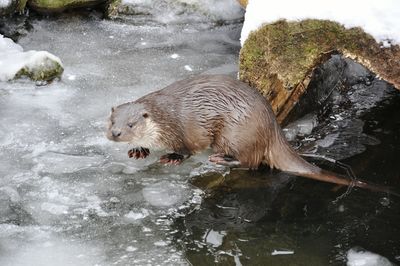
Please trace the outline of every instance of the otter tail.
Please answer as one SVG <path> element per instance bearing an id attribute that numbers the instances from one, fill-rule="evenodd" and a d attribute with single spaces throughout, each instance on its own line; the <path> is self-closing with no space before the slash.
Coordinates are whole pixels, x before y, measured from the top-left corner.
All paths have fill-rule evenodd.
<path id="1" fill-rule="evenodd" d="M 274 141 L 269 144 L 269 148 L 265 155 L 266 160 L 271 168 L 275 168 L 292 174 L 317 180 L 325 182 L 348 186 L 353 186 L 368 189 L 373 191 L 386 192 L 400 197 L 400 194 L 393 192 L 387 187 L 367 183 L 367 182 L 357 179 L 350 179 L 322 169 L 308 162 L 304 159 L 293 149 L 284 136 L 281 130 L 279 128 L 275 133 Z"/>

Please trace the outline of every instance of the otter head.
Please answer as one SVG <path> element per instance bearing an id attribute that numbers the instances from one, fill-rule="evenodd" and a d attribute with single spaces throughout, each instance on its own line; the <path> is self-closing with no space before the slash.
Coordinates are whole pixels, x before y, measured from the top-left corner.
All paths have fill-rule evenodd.
<path id="1" fill-rule="evenodd" d="M 114 108 L 112 108 L 108 127 L 107 138 L 113 141 L 122 142 L 129 142 L 137 146 L 146 147 L 148 148 L 153 146 L 157 146 L 158 142 L 158 128 L 152 119 L 149 113 L 143 105 L 138 103 L 130 102 L 118 106 Z"/>

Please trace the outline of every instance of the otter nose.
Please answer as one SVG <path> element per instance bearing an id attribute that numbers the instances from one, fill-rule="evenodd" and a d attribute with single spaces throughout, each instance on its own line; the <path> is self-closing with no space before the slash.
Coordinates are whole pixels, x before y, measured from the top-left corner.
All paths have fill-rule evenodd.
<path id="1" fill-rule="evenodd" d="M 113 130 L 112 132 L 112 136 L 115 137 L 119 137 L 121 135 L 121 131 L 119 131 Z"/>

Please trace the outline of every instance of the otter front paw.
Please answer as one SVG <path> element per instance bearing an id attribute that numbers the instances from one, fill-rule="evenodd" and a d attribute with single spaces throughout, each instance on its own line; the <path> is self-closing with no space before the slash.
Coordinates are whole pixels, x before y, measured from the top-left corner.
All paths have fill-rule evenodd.
<path id="1" fill-rule="evenodd" d="M 169 153 L 171 154 L 166 154 L 160 157 L 160 158 L 159 162 L 165 164 L 179 165 L 184 160 L 184 156 L 176 153 Z"/>
<path id="2" fill-rule="evenodd" d="M 149 149 L 141 147 L 136 147 L 138 148 L 134 148 L 128 151 L 128 154 L 129 158 L 135 157 L 133 158 L 137 159 L 142 158 L 146 158 L 150 153 Z"/>

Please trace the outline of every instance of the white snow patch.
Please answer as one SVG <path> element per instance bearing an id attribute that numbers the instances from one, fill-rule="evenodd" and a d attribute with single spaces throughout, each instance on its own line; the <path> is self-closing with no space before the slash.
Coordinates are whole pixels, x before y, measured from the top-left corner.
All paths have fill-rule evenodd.
<path id="1" fill-rule="evenodd" d="M 262 24 L 274 22 L 281 19 L 285 19 L 289 21 L 294 21 L 306 19 L 316 19 L 331 20 L 343 24 L 346 28 L 359 27 L 363 28 L 365 32 L 369 33 L 375 38 L 377 42 L 383 42 L 384 46 L 390 43 L 395 44 L 400 44 L 400 2 L 397 0 L 383 0 L 379 1 L 371 0 L 355 0 L 351 1 L 345 0 L 340 0 L 330 3 L 324 1 L 316 0 L 290 1 L 292 0 L 271 1 L 259 0 L 249 0 L 246 10 L 245 19 L 241 35 L 241 44 L 243 45 L 250 32 L 259 28 Z"/>
<path id="2" fill-rule="evenodd" d="M 0 8 L 8 7 L 11 3 L 11 0 L 0 0 Z"/>
<path id="3" fill-rule="evenodd" d="M 11 39 L 7 38 L 0 34 L 0 81 L 7 81 L 13 79 L 18 72 L 23 68 L 28 68 L 26 69 L 32 70 L 45 67 L 45 68 L 50 67 L 55 61 L 62 66 L 61 60 L 57 57 L 45 51 L 38 51 L 30 50 L 32 51 L 23 52 L 23 48 L 19 45 L 13 42 Z"/>
<path id="4" fill-rule="evenodd" d="M 369 252 L 371 251 L 362 250 L 358 250 L 354 248 L 351 248 L 347 253 L 347 266 L 390 266 L 394 265 L 386 258 L 375 253 Z"/>

